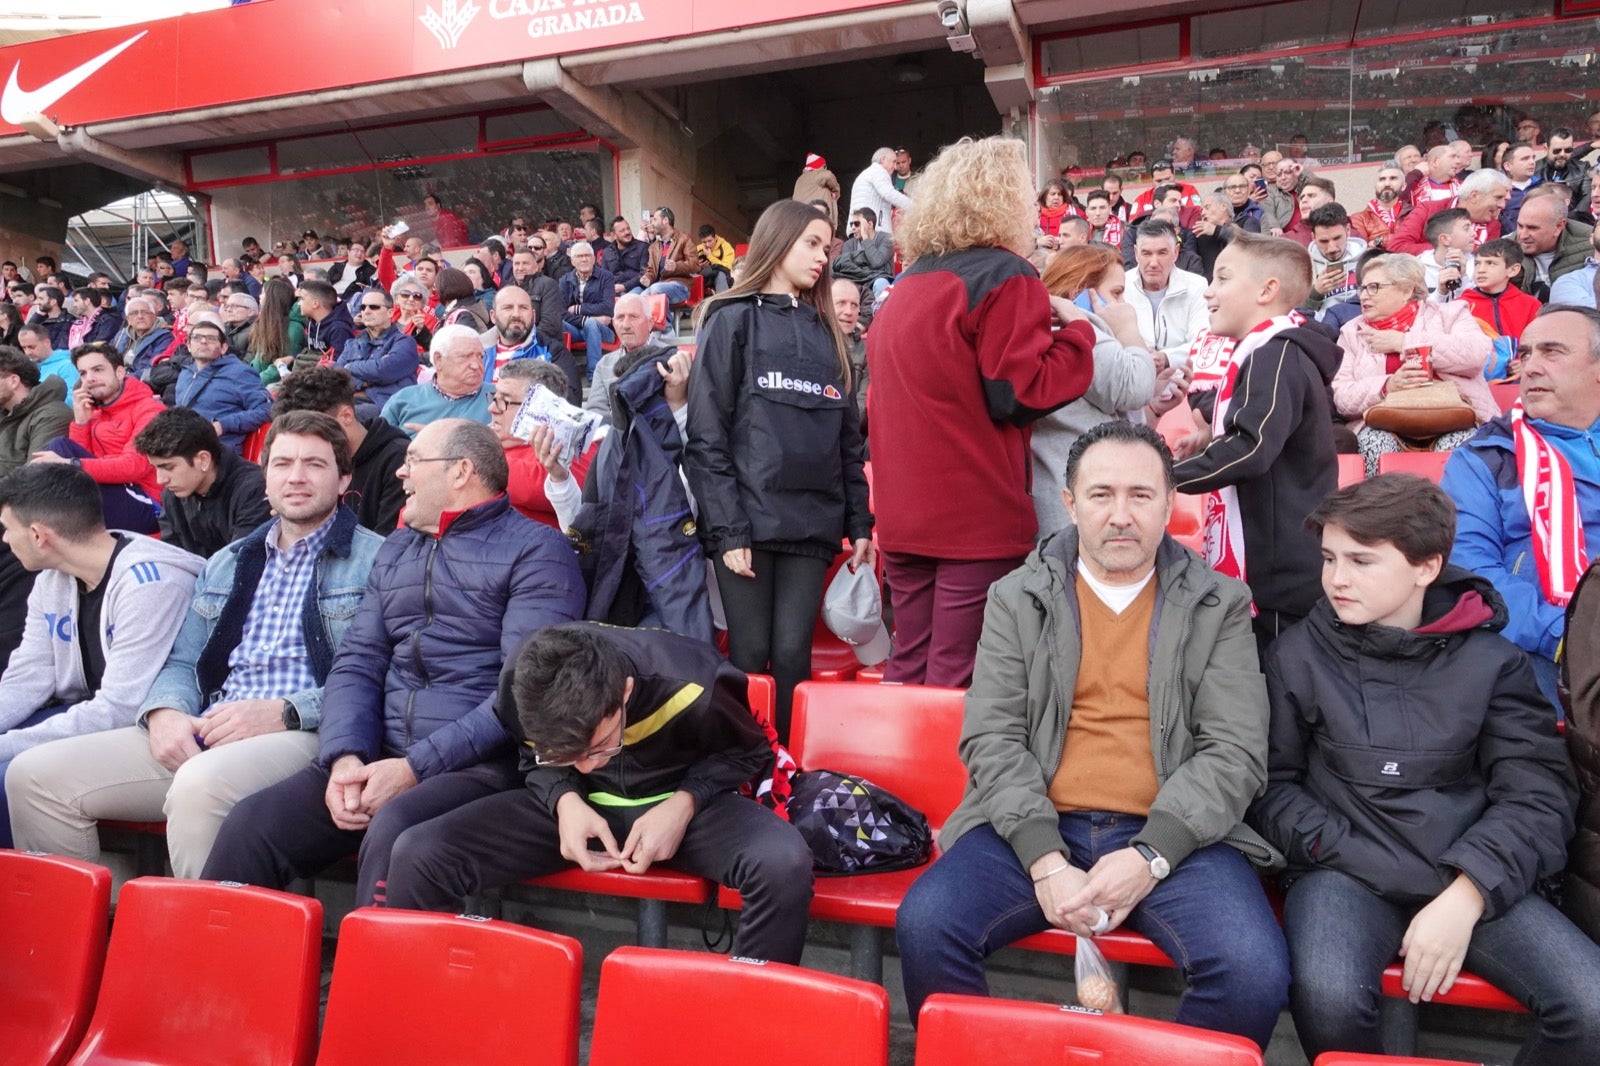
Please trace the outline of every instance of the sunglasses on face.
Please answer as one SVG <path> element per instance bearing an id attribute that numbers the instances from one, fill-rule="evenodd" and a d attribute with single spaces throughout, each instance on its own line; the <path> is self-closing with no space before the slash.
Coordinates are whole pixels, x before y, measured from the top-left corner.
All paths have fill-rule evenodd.
<path id="1" fill-rule="evenodd" d="M 419 301 L 423 299 L 423 294 L 416 292 L 403 292 L 398 295 L 398 299 L 410 301 L 414 300 Z"/>
<path id="2" fill-rule="evenodd" d="M 362 311 L 382 311 L 387 310 L 386 305 L 380 304 L 370 304 L 364 303 L 360 305 Z"/>

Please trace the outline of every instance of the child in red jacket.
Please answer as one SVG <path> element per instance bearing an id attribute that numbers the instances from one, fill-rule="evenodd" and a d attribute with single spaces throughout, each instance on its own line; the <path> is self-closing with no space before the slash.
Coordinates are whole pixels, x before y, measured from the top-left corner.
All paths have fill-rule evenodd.
<path id="1" fill-rule="evenodd" d="M 1470 305 L 1473 314 L 1496 339 L 1495 349 L 1485 372 L 1487 378 L 1492 381 L 1516 379 L 1521 371 L 1516 356 L 1517 343 L 1522 332 L 1543 307 L 1538 299 L 1520 290 L 1515 282 L 1525 266 L 1525 256 L 1514 239 L 1499 238 L 1479 246 L 1474 262 L 1475 288 L 1465 290 L 1460 297 Z"/>

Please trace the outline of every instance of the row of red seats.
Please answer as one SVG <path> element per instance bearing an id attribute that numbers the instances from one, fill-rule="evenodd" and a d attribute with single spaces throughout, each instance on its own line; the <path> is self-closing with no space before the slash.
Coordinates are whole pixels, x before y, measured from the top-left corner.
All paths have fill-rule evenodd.
<path id="1" fill-rule="evenodd" d="M 531 1066 L 577 1066 L 583 948 L 571 938 L 486 919 L 368 908 L 350 913 L 341 925 L 323 1031 L 317 1036 L 322 914 L 315 899 L 238 885 L 141 877 L 125 885 L 107 946 L 110 874 L 104 867 L 53 857 L 0 851 L 0 1024 L 7 1037 L 0 1062 L 43 1066 L 150 1063 L 172 1066 L 348 1066 L 382 1061 L 390 1066 L 487 1066 L 515 1059 Z M 889 1002 L 882 987 L 792 966 L 688 952 L 623 946 L 602 963 L 589 1066 L 631 1066 L 645 1056 L 658 1066 L 756 1062 L 774 1049 L 815 1066 L 887 1066 Z M 1260 1066 L 1263 1057 L 1250 1041 L 1157 1021 L 1040 1004 L 939 995 L 922 1008 L 916 1056 L 918 1066 L 962 1066 L 982 1059 L 1006 1064 L 1118 1062 L 1128 1066 L 1161 1066 L 1175 1059 L 1199 1066 Z M 1316 1066 L 1423 1062 L 1325 1054 Z"/>
<path id="2" fill-rule="evenodd" d="M 800 766 L 854 773 L 888 789 L 925 814 L 936 831 L 959 803 L 967 781 L 958 751 L 964 696 L 963 690 L 889 684 L 850 684 L 806 682 L 796 690 L 790 749 Z M 881 982 L 884 932 L 893 928 L 901 900 L 922 869 L 817 880 L 810 916 L 851 927 L 851 974 L 862 980 Z M 654 947 L 666 943 L 667 903 L 703 905 L 715 898 L 725 909 L 740 909 L 739 893 L 685 873 L 659 867 L 642 876 L 618 871 L 587 872 L 574 868 L 528 881 L 531 886 L 638 900 L 639 943 Z M 1463 973 L 1448 993 L 1435 996 L 1436 1003 L 1520 1013 L 1524 1005 L 1477 976 Z M 1170 968 L 1174 962 L 1145 937 L 1126 929 L 1097 937 L 1097 943 L 1111 962 Z M 1052 929 L 1018 941 L 1018 949 L 1072 955 L 1077 942 L 1069 933 Z M 750 701 L 757 714 L 771 720 L 774 691 L 769 677 L 750 676 Z M 1398 962 L 1383 974 L 1384 995 L 1404 999 Z M 106 827 L 154 835 L 165 831 L 162 823 L 106 823 Z"/>

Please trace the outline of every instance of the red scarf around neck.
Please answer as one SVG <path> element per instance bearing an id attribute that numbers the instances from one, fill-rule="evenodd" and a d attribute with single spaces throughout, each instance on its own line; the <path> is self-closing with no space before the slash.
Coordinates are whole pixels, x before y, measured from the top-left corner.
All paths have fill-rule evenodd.
<path id="1" fill-rule="evenodd" d="M 1370 328 L 1381 331 L 1396 330 L 1407 334 L 1415 323 L 1420 306 L 1419 301 L 1413 300 L 1407 302 L 1399 311 L 1383 319 L 1363 319 Z M 1392 374 L 1399 369 L 1404 360 L 1404 351 L 1395 353 L 1387 353 L 1386 362 L 1386 372 Z"/>

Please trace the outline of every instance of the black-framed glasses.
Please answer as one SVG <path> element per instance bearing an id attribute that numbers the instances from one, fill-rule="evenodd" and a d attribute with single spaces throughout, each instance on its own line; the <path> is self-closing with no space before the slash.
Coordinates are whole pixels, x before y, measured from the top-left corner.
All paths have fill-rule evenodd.
<path id="1" fill-rule="evenodd" d="M 510 407 L 519 406 L 523 401 L 498 392 L 491 393 L 488 399 L 488 405 L 491 410 L 504 410 Z"/>
<path id="2" fill-rule="evenodd" d="M 1574 148 L 1570 147 L 1564 148 L 1550 148 L 1548 152 L 1552 155 L 1570 155 L 1574 153 Z"/>
<path id="3" fill-rule="evenodd" d="M 388 309 L 386 305 L 379 303 L 374 304 L 362 303 L 359 308 L 364 311 L 384 311 Z"/>

